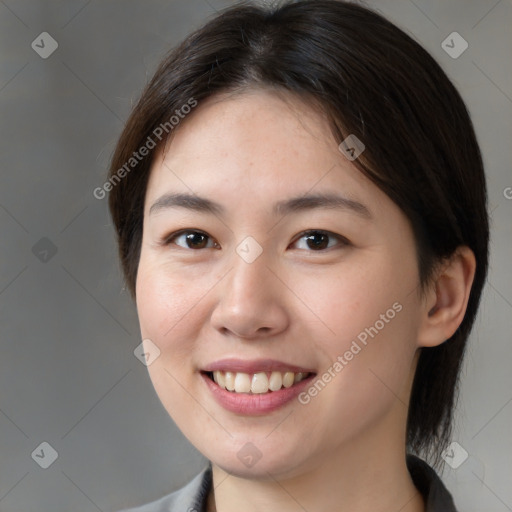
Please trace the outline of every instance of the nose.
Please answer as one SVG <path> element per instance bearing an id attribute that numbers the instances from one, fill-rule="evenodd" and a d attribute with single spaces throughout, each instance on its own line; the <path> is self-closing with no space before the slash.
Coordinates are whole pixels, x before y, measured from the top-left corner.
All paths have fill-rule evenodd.
<path id="1" fill-rule="evenodd" d="M 255 261 L 248 263 L 235 253 L 232 266 L 225 279 L 217 287 L 218 298 L 215 308 L 212 313 L 211 320 L 213 327 L 223 334 L 231 334 L 236 337 L 250 339 L 273 336 L 285 330 L 289 324 L 289 317 L 286 300 L 290 298 L 286 296 L 286 289 L 282 282 L 276 278 L 276 272 L 269 268 L 267 259 L 263 253 Z"/>

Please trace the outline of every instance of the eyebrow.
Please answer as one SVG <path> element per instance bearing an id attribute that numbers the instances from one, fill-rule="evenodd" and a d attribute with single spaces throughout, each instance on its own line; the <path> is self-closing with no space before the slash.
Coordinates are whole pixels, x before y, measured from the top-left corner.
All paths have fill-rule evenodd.
<path id="1" fill-rule="evenodd" d="M 373 217 L 369 209 L 363 204 L 355 200 L 340 195 L 329 193 L 318 193 L 316 194 L 310 194 L 280 201 L 274 204 L 272 211 L 274 215 L 287 215 L 288 213 L 306 211 L 314 209 L 336 209 L 350 212 L 370 221 Z M 209 199 L 195 195 L 184 193 L 169 193 L 162 196 L 154 202 L 149 211 L 149 216 L 163 210 L 173 208 L 183 208 L 193 211 L 207 213 L 220 216 L 224 215 L 226 211 L 223 206 Z"/>

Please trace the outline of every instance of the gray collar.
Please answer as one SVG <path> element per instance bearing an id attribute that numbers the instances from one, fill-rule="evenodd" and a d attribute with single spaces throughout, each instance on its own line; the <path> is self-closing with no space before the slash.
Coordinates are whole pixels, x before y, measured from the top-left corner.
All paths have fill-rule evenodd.
<path id="1" fill-rule="evenodd" d="M 184 487 L 158 500 L 136 508 L 128 509 L 119 512 L 206 512 L 207 498 L 212 485 L 212 466 L 210 461 L 205 468 Z M 413 455 L 407 455 L 407 466 L 414 484 L 422 495 L 426 505 L 426 512 L 457 512 L 452 497 L 435 471 L 424 461 Z"/>

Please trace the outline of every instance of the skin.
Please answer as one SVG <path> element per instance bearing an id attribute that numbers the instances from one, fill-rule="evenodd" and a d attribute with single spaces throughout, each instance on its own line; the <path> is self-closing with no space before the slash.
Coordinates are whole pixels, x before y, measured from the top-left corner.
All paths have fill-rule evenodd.
<path id="1" fill-rule="evenodd" d="M 213 491 L 208 498 L 209 509 L 222 512 L 278 510 L 423 512 L 425 506 L 405 466 L 405 427 L 409 395 L 420 346 L 436 346 L 451 336 L 463 318 L 474 271 L 474 256 L 464 247 L 439 270 L 432 286 L 421 295 L 413 231 L 406 216 L 382 191 L 361 174 L 339 150 L 324 116 L 293 96 L 282 96 L 271 90 L 257 89 L 234 95 L 211 97 L 200 104 L 179 126 L 166 150 L 156 154 L 146 193 L 142 246 L 136 286 L 136 299 L 142 337 L 153 341 L 161 354 L 148 368 L 152 383 L 164 407 L 191 443 L 213 463 Z M 249 417 L 224 410 L 213 398 L 198 372 L 207 364 L 225 357 L 271 358 L 325 372 L 365 328 L 372 326 L 397 301 L 403 308 L 306 406 L 295 400 L 270 414 Z M 335 191 L 365 205 L 373 217 L 369 220 L 349 210 L 317 209 L 274 216 L 270 208 L 275 202 L 309 193 Z M 193 193 L 220 203 L 227 210 L 224 216 L 175 208 L 162 209 L 150 215 L 149 208 L 161 195 L 171 192 Z M 249 235 L 262 247 L 263 253 L 250 265 L 237 254 L 236 247 Z M 249 469 L 236 456 L 247 442 L 254 443 L 263 457 Z M 319 250 L 300 233 L 311 228 L 331 232 L 327 248 Z M 201 248 L 189 247 L 184 236 L 169 237 L 181 229 L 200 230 L 208 235 Z"/>

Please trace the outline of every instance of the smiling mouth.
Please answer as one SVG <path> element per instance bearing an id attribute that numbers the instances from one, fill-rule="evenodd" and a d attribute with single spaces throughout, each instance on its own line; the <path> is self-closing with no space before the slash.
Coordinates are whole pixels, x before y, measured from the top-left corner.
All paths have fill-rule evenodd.
<path id="1" fill-rule="evenodd" d="M 306 373 L 300 372 L 281 372 L 279 371 L 250 373 L 222 371 L 218 371 L 201 372 L 217 384 L 220 388 L 234 393 L 257 394 L 264 394 L 278 391 L 283 388 L 289 388 L 302 381 L 315 375 L 315 373 L 310 372 Z"/>

